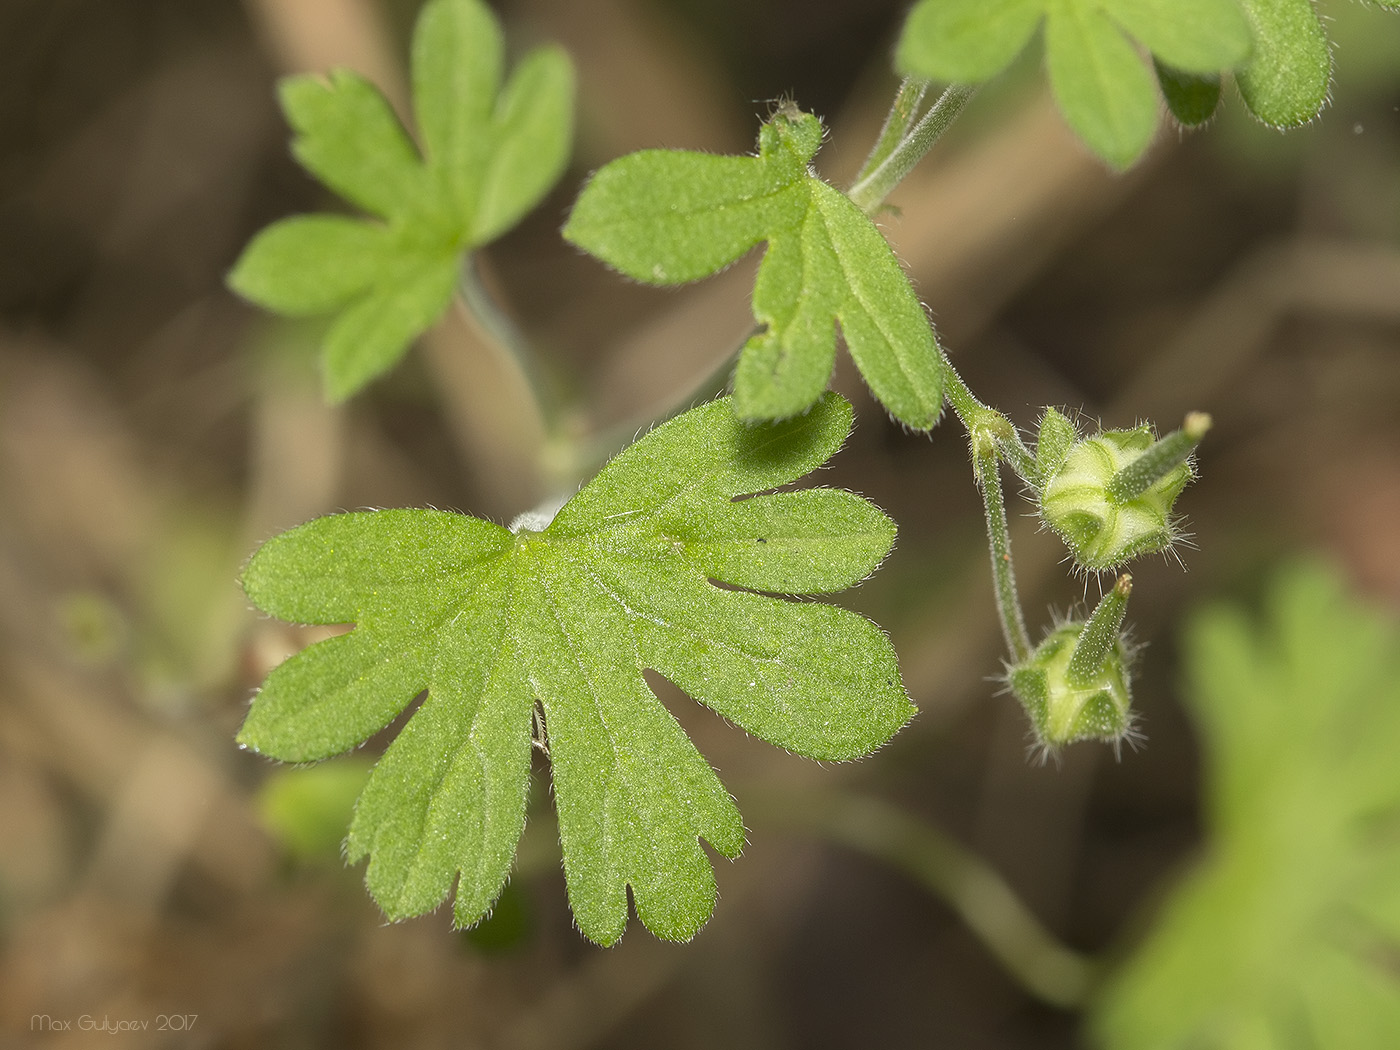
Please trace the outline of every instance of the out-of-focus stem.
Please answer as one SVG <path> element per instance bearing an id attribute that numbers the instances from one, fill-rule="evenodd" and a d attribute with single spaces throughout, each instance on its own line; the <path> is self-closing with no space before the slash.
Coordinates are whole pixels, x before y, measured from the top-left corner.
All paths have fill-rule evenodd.
<path id="1" fill-rule="evenodd" d="M 940 830 L 883 801 L 853 793 L 753 792 L 745 797 L 745 809 L 751 819 L 801 831 L 874 857 L 900 870 L 951 907 L 991 953 L 1028 992 L 1047 1003 L 1071 1009 L 1082 1004 L 1094 984 L 1098 969 L 1095 961 L 1057 942 L 991 866 Z"/>

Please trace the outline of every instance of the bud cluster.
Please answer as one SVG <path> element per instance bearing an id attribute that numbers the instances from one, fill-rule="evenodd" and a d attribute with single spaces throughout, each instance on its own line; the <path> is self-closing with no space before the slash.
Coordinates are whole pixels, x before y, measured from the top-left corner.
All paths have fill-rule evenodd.
<path id="1" fill-rule="evenodd" d="M 1041 745 L 1051 749 L 1081 740 L 1098 740 L 1117 743 L 1131 731 L 1130 648 L 1120 635 L 1132 578 L 1124 573 L 1086 621 L 1071 621 L 1057 625 L 1026 659 L 1012 666 L 1007 674 L 1011 690 L 1026 709 Z"/>
<path id="2" fill-rule="evenodd" d="M 1182 536 L 1172 508 L 1183 489 L 1195 476 L 1192 455 L 1212 423 L 1205 413 L 1189 413 L 1181 428 L 1159 439 L 1149 425 L 1082 436 L 1073 422 L 1058 410 L 1049 407 L 1042 418 L 1033 458 L 1026 452 L 1018 466 L 1033 491 L 1042 521 L 1066 542 L 1078 567 L 1085 572 L 1109 571 L 1142 554 L 1166 550 Z M 1034 649 L 1027 640 L 1011 647 L 1017 658 L 1008 670 L 1008 685 L 1027 711 L 1041 746 L 1049 750 L 1080 740 L 1120 741 L 1132 733 L 1130 666 L 1133 651 L 1121 635 L 1132 578 L 1123 573 L 1088 618 L 1058 623 Z"/>

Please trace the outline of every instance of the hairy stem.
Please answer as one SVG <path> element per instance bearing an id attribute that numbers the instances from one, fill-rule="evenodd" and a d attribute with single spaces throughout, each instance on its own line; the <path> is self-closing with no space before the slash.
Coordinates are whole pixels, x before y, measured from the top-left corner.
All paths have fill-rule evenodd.
<path id="1" fill-rule="evenodd" d="M 1007 417 L 978 400 L 952 366 L 944 354 L 943 358 L 947 376 L 947 397 L 960 421 L 968 431 L 975 477 L 982 495 L 990 549 L 996 601 L 1004 637 L 1013 661 L 1018 663 L 1030 657 L 1032 649 L 1017 591 L 999 462 L 1004 458 L 1024 477 L 1032 477 L 1034 458 Z"/>
<path id="2" fill-rule="evenodd" d="M 854 181 L 854 185 L 858 185 L 883 163 L 905 137 L 913 123 L 929 87 L 928 81 L 907 76 L 901 83 L 876 142 Z"/>
<path id="3" fill-rule="evenodd" d="M 891 804 L 872 798 L 842 793 L 794 794 L 770 792 L 744 802 L 751 817 L 798 829 L 878 859 L 898 869 L 947 903 L 962 919 L 988 950 L 1028 992 L 1047 1003 L 1066 1008 L 1081 1006 L 1095 982 L 1098 968 L 1095 961 L 1057 942 L 991 866 L 938 829 L 923 822 Z"/>
<path id="4" fill-rule="evenodd" d="M 1014 662 L 1019 663 L 1030 657 L 1032 649 L 1017 591 L 1000 472 L 1000 459 L 995 441 L 985 439 L 984 433 L 973 434 L 972 447 L 974 470 L 982 495 L 991 556 L 995 595 L 1003 633 Z"/>
<path id="5" fill-rule="evenodd" d="M 889 194 L 917 164 L 952 123 L 975 93 L 976 86 L 954 84 L 949 86 L 923 117 L 902 135 L 895 146 L 868 172 L 864 171 L 848 191 L 849 198 L 868 215 L 874 215 Z M 887 128 L 897 119 L 895 109 L 906 102 L 906 82 L 901 87 L 886 123 Z M 885 137 L 883 132 L 875 150 L 880 150 Z"/>

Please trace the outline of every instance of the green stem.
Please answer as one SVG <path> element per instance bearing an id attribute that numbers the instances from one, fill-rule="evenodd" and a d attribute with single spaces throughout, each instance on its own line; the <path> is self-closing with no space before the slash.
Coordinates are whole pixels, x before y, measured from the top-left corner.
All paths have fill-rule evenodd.
<path id="1" fill-rule="evenodd" d="M 895 149 L 908 132 L 913 123 L 929 87 L 929 82 L 920 78 L 906 77 L 901 83 L 876 142 L 854 181 L 857 185 L 880 166 Z"/>
<path id="2" fill-rule="evenodd" d="M 953 122 L 976 91 L 976 86 L 954 84 L 949 86 L 924 116 L 900 138 L 898 142 L 874 168 L 857 179 L 848 192 L 850 199 L 868 215 L 873 215 L 881 206 L 888 195 L 916 165 Z M 906 94 L 903 84 L 894 102 L 897 107 Z M 886 123 L 895 118 L 893 111 Z"/>
<path id="3" fill-rule="evenodd" d="M 551 398 L 547 397 L 535 354 L 527 338 L 507 312 L 502 309 L 483 284 L 476 253 L 468 253 L 459 269 L 458 296 L 485 335 L 504 351 L 511 364 L 521 377 L 533 400 L 532 410 L 544 421 L 547 430 L 552 431 L 557 423 L 558 407 Z"/>
<path id="4" fill-rule="evenodd" d="M 946 396 L 969 435 L 975 477 L 982 495 L 990 549 L 997 607 L 1008 650 L 1016 663 L 1029 659 L 1032 649 L 1017 591 L 1011 545 L 999 468 L 1004 456 L 1023 477 L 1032 477 L 1034 459 L 1008 417 L 978 401 L 943 353 L 947 378 Z"/>
<path id="5" fill-rule="evenodd" d="M 890 864 L 948 903 L 991 953 L 1026 990 L 1043 1001 L 1067 1009 L 1083 1004 L 1099 973 L 1095 961 L 1057 942 L 991 866 L 938 829 L 879 799 L 839 793 L 793 794 L 774 792 L 746 800 L 745 806 L 752 819 L 766 819 L 802 830 Z"/>
<path id="6" fill-rule="evenodd" d="M 1014 662 L 1021 663 L 1030 657 L 1032 649 L 1017 591 L 1004 498 L 1000 476 L 1000 459 L 995 440 L 987 440 L 985 432 L 973 433 L 972 448 L 975 475 L 982 494 L 991 556 L 996 602 L 1005 640 Z"/>

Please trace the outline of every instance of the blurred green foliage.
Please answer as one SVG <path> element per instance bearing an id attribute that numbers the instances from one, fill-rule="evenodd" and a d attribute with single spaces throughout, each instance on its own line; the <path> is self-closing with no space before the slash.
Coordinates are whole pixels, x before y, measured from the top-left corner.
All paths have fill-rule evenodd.
<path id="1" fill-rule="evenodd" d="M 258 799 L 258 812 L 264 824 L 290 855 L 301 861 L 340 860 L 355 800 L 363 789 L 373 764 L 368 758 L 352 756 L 307 767 L 284 766 L 272 770 L 260 788 Z"/>
<path id="2" fill-rule="evenodd" d="M 1094 1012 L 1093 1025 L 1103 1044 L 1113 1048 L 1219 1050 L 1311 1047 L 1377 1049 L 1400 1046 L 1400 643 L 1400 623 L 1348 593 L 1335 574 L 1316 564 L 1288 568 L 1273 584 L 1259 619 L 1232 605 L 1205 609 L 1192 619 L 1186 632 L 1187 699 L 1205 751 L 1207 846 L 1203 856 L 1172 892 L 1146 941 L 1111 984 Z"/>

